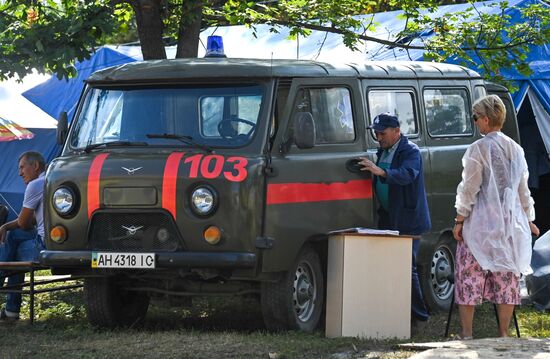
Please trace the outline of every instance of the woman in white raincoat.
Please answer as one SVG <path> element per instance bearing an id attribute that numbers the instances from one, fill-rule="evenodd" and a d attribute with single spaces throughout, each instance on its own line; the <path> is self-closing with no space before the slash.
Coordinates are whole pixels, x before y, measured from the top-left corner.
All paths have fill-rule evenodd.
<path id="1" fill-rule="evenodd" d="M 457 212 L 453 234 L 458 242 L 457 246 L 455 268 L 455 300 L 458 305 L 461 324 L 460 338 L 472 339 L 472 327 L 475 305 L 481 304 L 484 298 L 496 304 L 499 320 L 499 336 L 506 337 L 515 305 L 520 304 L 519 275 L 530 273 L 531 245 L 531 233 L 538 235 L 538 229 L 532 222 L 535 218 L 533 203 L 527 184 L 528 172 L 522 148 L 515 142 L 500 131 L 504 122 L 506 111 L 503 103 L 497 95 L 491 95 L 477 100 L 473 106 L 473 117 L 476 125 L 484 137 L 471 145 L 466 152 L 462 160 L 463 167 L 462 180 L 458 187 L 455 205 Z"/>

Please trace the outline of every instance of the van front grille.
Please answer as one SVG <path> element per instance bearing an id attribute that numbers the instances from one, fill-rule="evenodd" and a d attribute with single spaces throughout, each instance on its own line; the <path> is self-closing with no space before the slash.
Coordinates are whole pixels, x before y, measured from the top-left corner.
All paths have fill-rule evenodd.
<path id="1" fill-rule="evenodd" d="M 166 213 L 159 212 L 124 213 L 110 211 L 106 212 L 101 212 L 93 214 L 89 236 L 89 249 L 100 250 L 141 251 L 175 251 L 182 248 L 182 241 L 171 217 Z"/>

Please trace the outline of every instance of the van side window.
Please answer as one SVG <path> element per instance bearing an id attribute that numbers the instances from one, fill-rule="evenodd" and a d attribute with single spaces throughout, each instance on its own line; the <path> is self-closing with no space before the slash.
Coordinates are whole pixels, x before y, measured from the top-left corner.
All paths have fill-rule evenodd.
<path id="1" fill-rule="evenodd" d="M 234 128 L 237 134 L 244 134 L 250 131 L 251 125 L 247 124 L 243 120 L 256 124 L 260 110 L 261 100 L 261 95 L 251 95 L 231 94 L 226 96 L 205 96 L 200 99 L 201 136 L 206 137 L 218 137 L 221 135 L 219 131 L 219 123 L 224 120 L 231 119 L 235 119 L 231 124 Z"/>
<path id="2" fill-rule="evenodd" d="M 430 136 L 459 136 L 472 135 L 473 133 L 471 120 L 469 114 L 468 92 L 464 89 L 425 89 L 424 93 L 425 109 L 428 132 Z"/>
<path id="3" fill-rule="evenodd" d="M 272 116 L 271 120 L 270 129 L 270 140 L 274 137 L 277 131 L 277 128 L 281 117 L 284 113 L 285 108 L 289 95 L 292 80 L 280 79 L 278 85 L 273 116 Z"/>
<path id="4" fill-rule="evenodd" d="M 315 124 L 316 139 L 315 144 L 323 144 L 353 142 L 355 139 L 355 131 L 352 110 L 350 93 L 349 89 L 342 87 L 332 87 L 330 88 L 303 88 L 298 91 L 293 109 L 293 113 L 300 112 L 307 112 L 311 113 Z"/>
<path id="5" fill-rule="evenodd" d="M 486 88 L 483 86 L 479 85 L 474 87 L 474 101 L 475 101 L 486 96 L 487 94 Z"/>
<path id="6" fill-rule="evenodd" d="M 414 95 L 412 92 L 404 90 L 374 90 L 368 92 L 368 102 L 370 118 L 370 121 L 380 113 L 388 112 L 397 116 L 399 120 L 402 133 L 409 136 L 413 136 L 418 134 L 418 126 L 415 116 L 414 105 Z"/>

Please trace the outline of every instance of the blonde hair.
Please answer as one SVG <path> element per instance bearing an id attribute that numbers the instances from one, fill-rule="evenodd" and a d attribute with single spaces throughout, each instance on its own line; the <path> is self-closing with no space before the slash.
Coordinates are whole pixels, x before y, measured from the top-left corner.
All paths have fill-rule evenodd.
<path id="1" fill-rule="evenodd" d="M 473 109 L 474 113 L 480 116 L 487 116 L 489 120 L 489 125 L 492 127 L 496 127 L 501 128 L 505 122 L 506 114 L 506 108 L 502 100 L 496 95 L 489 95 L 477 100 L 474 104 Z"/>

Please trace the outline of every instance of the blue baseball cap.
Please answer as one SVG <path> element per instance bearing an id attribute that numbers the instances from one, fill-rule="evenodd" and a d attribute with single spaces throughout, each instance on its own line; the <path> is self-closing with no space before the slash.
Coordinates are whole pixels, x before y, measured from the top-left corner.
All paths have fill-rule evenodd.
<path id="1" fill-rule="evenodd" d="M 392 128 L 396 128 L 400 127 L 400 125 L 397 116 L 392 115 L 388 113 L 381 113 L 373 119 L 373 124 L 367 127 L 370 129 L 372 129 L 376 131 L 383 131 L 387 128 L 391 127 Z"/>

